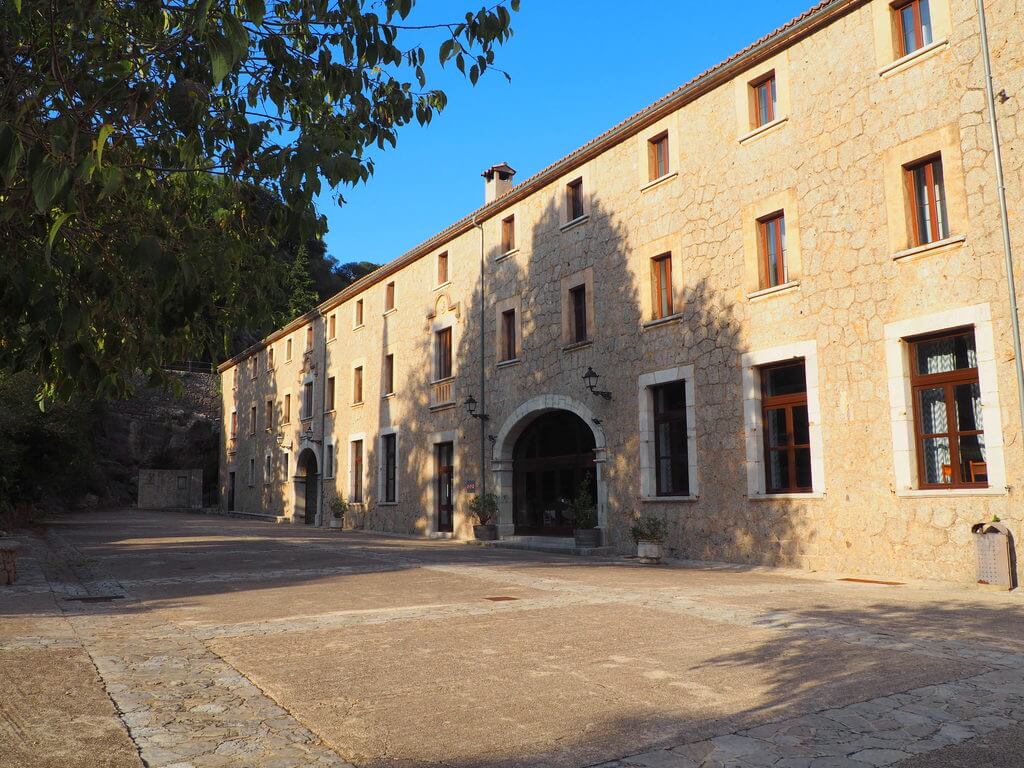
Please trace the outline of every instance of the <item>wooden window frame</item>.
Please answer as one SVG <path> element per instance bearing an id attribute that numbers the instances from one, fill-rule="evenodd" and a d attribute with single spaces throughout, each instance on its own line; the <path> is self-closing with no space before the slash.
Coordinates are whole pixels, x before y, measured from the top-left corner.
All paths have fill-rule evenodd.
<path id="1" fill-rule="evenodd" d="M 516 329 L 516 308 L 510 308 L 505 310 L 501 314 L 501 357 L 500 362 L 508 362 L 518 359 L 518 347 Z"/>
<path id="2" fill-rule="evenodd" d="M 572 343 L 581 343 L 589 340 L 589 330 L 587 322 L 587 295 L 585 282 L 569 288 L 569 306 L 571 314 L 572 330 Z"/>
<path id="3" fill-rule="evenodd" d="M 381 436 L 381 452 L 384 466 L 383 475 L 382 501 L 386 503 L 398 503 L 398 490 L 397 433 L 392 432 Z"/>
<path id="4" fill-rule="evenodd" d="M 256 380 L 258 376 L 259 372 L 259 358 L 258 353 L 252 356 L 251 361 L 251 379 Z"/>
<path id="5" fill-rule="evenodd" d="M 284 396 L 283 413 L 282 424 L 290 424 L 291 406 L 291 394 L 287 392 Z"/>
<path id="6" fill-rule="evenodd" d="M 257 430 L 257 407 L 255 404 L 250 407 L 250 436 L 255 435 Z"/>
<path id="7" fill-rule="evenodd" d="M 985 435 L 985 430 L 959 430 L 957 423 L 956 405 L 953 395 L 956 386 L 966 384 L 977 384 L 980 390 L 979 367 L 967 368 L 931 374 L 921 374 L 917 372 L 917 345 L 943 339 L 966 335 L 974 336 L 975 350 L 978 350 L 974 326 L 968 326 L 904 339 L 908 346 L 910 370 L 911 398 L 918 477 L 918 488 L 922 490 L 976 489 L 989 487 L 987 468 L 985 481 L 979 482 L 965 481 L 959 477 L 961 467 L 959 442 L 961 437 Z M 950 483 L 926 483 L 924 440 L 943 437 L 948 440 L 950 457 Z M 943 388 L 947 431 L 943 433 L 923 433 L 923 414 L 920 409 L 918 393 L 923 390 Z"/>
<path id="8" fill-rule="evenodd" d="M 270 345 L 267 349 L 267 371 L 269 372 L 274 370 L 274 347 Z"/>
<path id="9" fill-rule="evenodd" d="M 652 421 L 654 436 L 655 478 L 655 496 L 668 497 L 689 496 L 691 492 L 689 472 L 689 443 L 687 417 L 686 383 L 683 379 L 656 385 L 651 387 Z M 662 461 L 661 444 L 658 438 L 659 427 L 665 424 L 672 425 L 681 424 L 683 435 L 683 457 L 669 456 L 671 463 L 682 461 L 685 488 L 662 492 Z M 681 410 L 659 411 L 657 390 L 670 386 L 681 386 L 683 394 L 683 406 Z"/>
<path id="10" fill-rule="evenodd" d="M 336 314 L 332 313 L 328 319 L 328 339 L 332 340 L 336 338 Z"/>
<path id="11" fill-rule="evenodd" d="M 292 357 L 292 339 L 288 338 L 286 341 L 286 362 L 291 361 Z"/>
<path id="12" fill-rule="evenodd" d="M 384 312 L 386 313 L 395 309 L 395 281 L 391 281 L 385 284 L 385 293 Z"/>
<path id="13" fill-rule="evenodd" d="M 909 208 L 909 216 L 911 227 L 911 235 L 910 242 L 914 248 L 943 240 L 949 237 L 949 226 L 944 173 L 941 153 L 936 153 L 903 166 L 906 192 Z M 923 172 L 927 205 L 932 213 L 927 229 L 929 240 L 922 239 L 922 231 L 924 227 L 922 206 L 918 197 L 917 174 Z M 941 190 L 941 198 L 936 197 L 935 191 L 936 183 L 934 179 L 938 168 L 939 183 Z"/>
<path id="14" fill-rule="evenodd" d="M 351 441 L 352 475 L 352 486 L 351 491 L 353 503 L 363 503 L 364 499 L 363 468 L 363 440 L 360 439 Z"/>
<path id="15" fill-rule="evenodd" d="M 654 181 L 669 174 L 671 170 L 669 150 L 670 150 L 668 130 L 665 130 L 650 138 L 647 143 L 648 153 L 648 181 Z"/>
<path id="16" fill-rule="evenodd" d="M 230 430 L 230 436 L 233 440 L 237 438 L 238 430 L 238 424 L 237 411 L 233 409 L 231 413 Z"/>
<path id="17" fill-rule="evenodd" d="M 778 86 L 775 69 L 751 83 L 753 113 L 752 128 L 756 129 L 773 122 L 777 117 L 776 113 L 777 107 L 777 90 Z M 762 89 L 766 90 L 767 100 L 762 102 Z M 762 106 L 765 107 L 765 119 L 761 120 Z"/>
<path id="18" fill-rule="evenodd" d="M 672 255 L 670 251 L 654 257 L 650 260 L 652 292 L 652 320 L 664 319 L 674 314 L 673 290 L 672 281 Z"/>
<path id="19" fill-rule="evenodd" d="M 448 252 L 446 251 L 438 254 L 436 259 L 437 273 L 437 285 L 440 286 L 447 284 L 450 280 L 449 275 L 449 261 Z"/>
<path id="20" fill-rule="evenodd" d="M 308 352 L 313 349 L 314 341 L 314 332 L 312 326 L 308 326 L 306 329 L 306 347 L 305 351 Z"/>
<path id="21" fill-rule="evenodd" d="M 434 333 L 434 381 L 442 381 L 453 377 L 453 346 L 452 327 L 438 328 Z"/>
<path id="22" fill-rule="evenodd" d="M 788 282 L 785 241 L 785 212 L 781 210 L 757 219 L 760 283 L 760 288 L 765 289 L 781 286 Z M 778 256 L 774 276 L 771 270 L 769 244 L 774 241 Z M 777 282 L 772 282 L 773 276 Z"/>
<path id="23" fill-rule="evenodd" d="M 355 303 L 355 327 L 362 327 L 364 324 L 364 305 L 362 299 L 358 299 Z"/>
<path id="24" fill-rule="evenodd" d="M 501 222 L 501 231 L 502 253 L 506 254 L 516 250 L 515 229 L 515 214 L 505 217 Z"/>
<path id="25" fill-rule="evenodd" d="M 335 396 L 336 380 L 334 376 L 327 377 L 325 395 L 325 412 L 328 413 L 335 410 Z"/>
<path id="26" fill-rule="evenodd" d="M 304 421 L 313 417 L 313 411 L 315 396 L 315 390 L 313 382 L 303 382 L 303 397 L 301 406 L 302 412 L 300 416 L 300 421 Z"/>
<path id="27" fill-rule="evenodd" d="M 353 367 L 352 390 L 352 405 L 358 405 L 364 403 L 363 378 L 363 365 Z"/>
<path id="28" fill-rule="evenodd" d="M 567 223 L 580 219 L 586 214 L 583 196 L 583 178 L 579 177 L 566 184 L 566 209 Z"/>
<path id="29" fill-rule="evenodd" d="M 394 353 L 389 353 L 384 356 L 382 376 L 382 395 L 386 396 L 394 394 Z"/>
<path id="30" fill-rule="evenodd" d="M 266 425 L 265 430 L 270 433 L 273 429 L 274 403 L 274 399 L 267 399 L 265 402 L 265 415 Z"/>
<path id="31" fill-rule="evenodd" d="M 761 380 L 761 413 L 765 490 L 766 495 L 812 493 L 814 478 L 810 430 L 810 414 L 806 382 L 807 368 L 805 359 L 801 358 L 758 366 Z M 771 396 L 766 393 L 767 372 L 771 370 L 798 366 L 803 366 L 805 377 L 805 387 L 802 392 Z M 786 415 L 787 444 L 781 447 L 772 447 L 769 442 L 768 415 L 769 410 L 784 410 Z M 785 453 L 790 484 L 784 488 L 773 488 L 770 474 L 771 464 L 770 457 L 772 452 Z M 807 487 L 797 485 L 796 455 L 798 450 L 806 450 L 810 458 L 811 482 Z M 794 419 L 793 411 L 802 405 L 808 414 L 808 443 L 795 443 Z"/>
<path id="32" fill-rule="evenodd" d="M 899 58 L 909 55 L 932 43 L 924 41 L 924 28 L 921 13 L 921 2 L 928 3 L 930 0 L 907 0 L 890 5 L 895 18 L 895 31 L 897 39 Z M 906 49 L 906 30 L 903 17 L 903 10 L 909 7 L 913 9 L 914 36 L 918 43 L 917 47 L 911 50 Z M 929 18 L 931 18 L 931 9 L 929 4 Z M 934 40 L 934 29 L 932 35 Z"/>

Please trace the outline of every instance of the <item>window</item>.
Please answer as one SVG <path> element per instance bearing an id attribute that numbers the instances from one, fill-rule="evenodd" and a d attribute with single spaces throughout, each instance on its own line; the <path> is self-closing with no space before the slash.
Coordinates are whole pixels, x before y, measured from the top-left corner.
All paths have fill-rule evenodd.
<path id="1" fill-rule="evenodd" d="M 286 341 L 286 361 L 291 361 L 292 357 L 292 339 L 288 338 Z"/>
<path id="2" fill-rule="evenodd" d="M 669 173 L 669 155 L 668 132 L 664 131 L 648 141 L 648 152 L 649 180 L 653 181 L 662 177 Z"/>
<path id="3" fill-rule="evenodd" d="M 259 372 L 259 359 L 258 355 L 254 355 L 251 360 L 252 360 L 252 367 L 251 376 L 254 381 L 257 377 Z"/>
<path id="4" fill-rule="evenodd" d="M 363 402 L 363 369 L 361 365 L 353 369 L 353 383 L 352 400 L 353 404 L 359 404 Z"/>
<path id="5" fill-rule="evenodd" d="M 588 339 L 586 288 L 585 284 L 581 284 L 570 289 L 570 304 L 572 315 L 572 338 L 573 342 L 582 342 Z"/>
<path id="6" fill-rule="evenodd" d="M 688 443 L 686 416 L 686 394 L 684 381 L 676 381 L 652 387 L 656 485 L 656 495 L 661 496 L 686 496 L 690 494 L 689 479 Z"/>
<path id="7" fill-rule="evenodd" d="M 239 366 L 237 365 L 233 368 L 232 379 L 232 387 L 237 389 L 239 378 Z"/>
<path id="8" fill-rule="evenodd" d="M 386 354 L 384 358 L 382 378 L 382 393 L 385 395 L 390 395 L 394 393 L 394 354 Z"/>
<path id="9" fill-rule="evenodd" d="M 763 78 L 751 83 L 753 114 L 753 127 L 757 128 L 772 122 L 776 119 L 777 90 L 774 70 Z"/>
<path id="10" fill-rule="evenodd" d="M 282 424 L 286 424 L 290 423 L 291 399 L 291 394 L 289 393 L 284 395 L 284 400 L 282 420 Z"/>
<path id="11" fill-rule="evenodd" d="M 267 352 L 267 370 L 269 371 L 274 369 L 274 347 L 268 347 Z"/>
<path id="12" fill-rule="evenodd" d="M 355 327 L 360 327 L 364 324 L 363 321 L 363 301 L 364 300 L 360 299 L 355 302 Z"/>
<path id="13" fill-rule="evenodd" d="M 987 487 L 988 477 L 977 354 L 973 330 L 963 330 L 910 340 L 911 375 L 919 485 L 925 488 Z"/>
<path id="14" fill-rule="evenodd" d="M 897 34 L 900 46 L 899 51 L 901 56 L 906 56 L 932 43 L 933 35 L 929 4 L 929 0 L 910 0 L 910 2 L 894 5 L 893 10 L 896 16 Z"/>
<path id="15" fill-rule="evenodd" d="M 273 399 L 267 399 L 265 405 L 265 413 L 266 429 L 268 432 L 273 430 L 274 403 Z"/>
<path id="16" fill-rule="evenodd" d="M 502 220 L 501 225 L 501 245 L 502 253 L 506 254 L 516 249 L 515 230 L 515 215 L 510 215 Z"/>
<path id="17" fill-rule="evenodd" d="M 266 454 L 264 464 L 264 474 L 263 479 L 264 485 L 270 485 L 272 478 L 272 458 L 270 454 Z"/>
<path id="18" fill-rule="evenodd" d="M 336 314 L 331 314 L 328 319 L 328 339 L 336 339 Z"/>
<path id="19" fill-rule="evenodd" d="M 443 252 L 437 255 L 437 284 L 438 286 L 446 284 L 449 280 L 448 256 L 448 252 Z"/>
<path id="20" fill-rule="evenodd" d="M 949 234 L 941 157 L 937 156 L 905 167 L 906 173 L 906 180 L 913 224 L 913 245 L 920 246 L 947 238 Z"/>
<path id="21" fill-rule="evenodd" d="M 363 503 L 363 440 L 354 440 L 351 447 L 352 453 L 352 484 L 351 495 L 353 503 Z"/>
<path id="22" fill-rule="evenodd" d="M 325 412 L 329 412 L 335 410 L 335 377 L 331 376 L 327 380 L 325 395 Z"/>
<path id="23" fill-rule="evenodd" d="M 255 459 L 250 457 L 249 463 L 248 480 L 248 484 L 250 487 L 255 485 Z"/>
<path id="24" fill-rule="evenodd" d="M 282 452 L 281 459 L 281 463 L 283 476 L 283 480 L 287 482 L 289 475 L 289 456 L 288 452 Z"/>
<path id="25" fill-rule="evenodd" d="M 303 389 L 303 394 L 302 413 L 300 418 L 304 420 L 312 418 L 313 414 L 313 381 L 304 382 Z"/>
<path id="26" fill-rule="evenodd" d="M 500 350 L 502 362 L 516 360 L 518 357 L 516 326 L 516 309 L 508 309 L 501 313 L 501 343 Z"/>
<path id="27" fill-rule="evenodd" d="M 583 192 L 583 182 L 582 178 L 577 178 L 567 184 L 566 191 L 566 208 L 568 221 L 573 221 L 580 218 L 584 215 Z"/>
<path id="28" fill-rule="evenodd" d="M 230 424 L 230 437 L 233 439 L 237 438 L 237 429 L 238 425 L 237 412 L 233 409 L 231 413 Z"/>
<path id="29" fill-rule="evenodd" d="M 250 435 L 255 435 L 256 431 L 257 419 L 257 409 L 256 405 L 252 405 L 250 411 Z"/>
<path id="30" fill-rule="evenodd" d="M 673 314 L 672 276 L 672 263 L 671 252 L 656 257 L 651 260 L 652 294 L 652 319 L 659 319 L 668 317 Z"/>
<path id="31" fill-rule="evenodd" d="M 388 282 L 385 287 L 385 304 L 384 311 L 389 312 L 395 308 L 395 282 Z"/>
<path id="32" fill-rule="evenodd" d="M 397 501 L 397 435 L 393 433 L 384 435 L 381 437 L 383 461 L 383 491 L 382 496 L 384 502 L 393 503 Z"/>
<path id="33" fill-rule="evenodd" d="M 811 451 L 805 362 L 801 360 L 765 366 L 760 369 L 762 417 L 766 484 L 766 493 L 799 493 L 812 491 Z"/>
<path id="34" fill-rule="evenodd" d="M 335 473 L 335 446 L 332 444 L 326 444 L 325 471 L 325 477 L 329 478 L 333 478 Z"/>
<path id="35" fill-rule="evenodd" d="M 786 240 L 785 217 L 783 212 L 779 212 L 758 220 L 758 233 L 760 257 L 761 289 L 784 285 L 787 281 L 787 269 L 785 261 Z"/>
<path id="36" fill-rule="evenodd" d="M 439 330 L 435 332 L 435 382 L 452 377 L 452 332 L 450 327 Z"/>
<path id="37" fill-rule="evenodd" d="M 306 327 L 306 346 L 305 348 L 307 352 L 312 350 L 313 346 L 314 332 L 312 326 Z"/>

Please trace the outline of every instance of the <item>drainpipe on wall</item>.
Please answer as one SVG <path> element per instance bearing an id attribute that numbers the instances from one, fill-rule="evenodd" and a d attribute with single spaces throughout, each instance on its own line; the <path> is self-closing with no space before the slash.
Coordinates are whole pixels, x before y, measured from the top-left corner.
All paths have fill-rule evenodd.
<path id="1" fill-rule="evenodd" d="M 1015 357 L 1015 367 L 1017 383 L 1019 416 L 1021 424 L 1021 435 L 1024 439 L 1024 360 L 1022 356 L 1021 332 L 1016 291 L 1004 173 L 997 122 L 993 77 L 986 19 L 983 0 L 977 0 L 982 56 L 984 68 L 986 97 L 988 108 L 997 185 L 1006 273 L 1011 314 L 1011 323 Z"/>
<path id="2" fill-rule="evenodd" d="M 481 414 L 487 414 L 485 387 L 485 345 L 486 333 L 485 310 L 485 264 L 484 233 L 483 228 L 474 215 L 472 222 L 479 232 L 480 250 L 480 399 L 479 409 Z M 487 419 L 480 418 L 480 494 L 486 493 L 487 489 L 486 450 L 486 443 Z"/>

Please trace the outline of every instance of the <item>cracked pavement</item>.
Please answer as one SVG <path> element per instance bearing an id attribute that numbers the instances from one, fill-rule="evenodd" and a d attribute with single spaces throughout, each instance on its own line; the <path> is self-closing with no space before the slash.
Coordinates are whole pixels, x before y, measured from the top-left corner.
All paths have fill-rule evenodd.
<path id="1" fill-rule="evenodd" d="M 149 766 L 167 768 L 310 766 L 586 766 L 666 768 L 855 768 L 892 765 L 917 768 L 1017 765 L 1024 736 L 1024 613 L 1018 596 L 926 584 L 894 586 L 840 582 L 835 575 L 716 566 L 643 567 L 624 559 L 593 560 L 183 514 L 117 510 L 59 518 L 40 535 L 26 536 L 18 584 L 0 591 L 0 746 L 5 766 Z"/>

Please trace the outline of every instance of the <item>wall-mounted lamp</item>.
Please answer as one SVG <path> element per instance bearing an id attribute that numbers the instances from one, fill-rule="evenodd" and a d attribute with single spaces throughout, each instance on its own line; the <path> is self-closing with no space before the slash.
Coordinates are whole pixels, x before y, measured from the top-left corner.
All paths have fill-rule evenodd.
<path id="1" fill-rule="evenodd" d="M 283 445 L 285 439 L 285 435 L 282 431 L 276 434 L 276 441 L 279 446 Z"/>
<path id="2" fill-rule="evenodd" d="M 489 421 L 489 416 L 486 414 L 476 412 L 478 404 L 476 400 L 471 395 L 465 400 L 464 405 L 469 415 L 473 418 L 485 421 Z"/>
<path id="3" fill-rule="evenodd" d="M 321 444 L 323 440 L 317 440 L 313 438 L 313 428 L 311 423 L 307 428 L 302 434 L 302 439 L 308 442 L 315 444 Z"/>
<path id="4" fill-rule="evenodd" d="M 582 377 L 589 391 L 596 396 L 602 397 L 606 400 L 611 400 L 612 396 L 611 392 L 597 389 L 597 384 L 600 376 L 594 371 L 592 367 L 588 366 L 586 373 Z"/>

